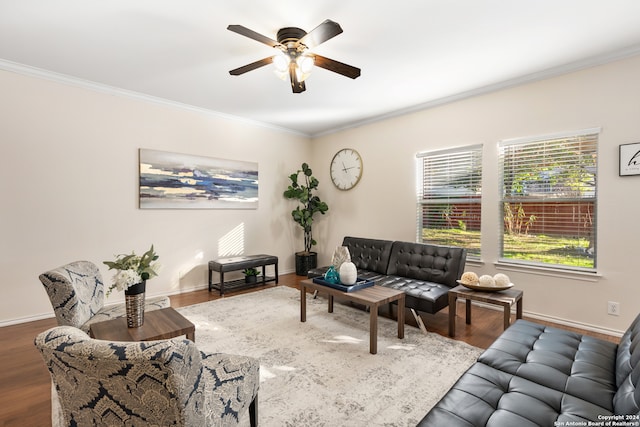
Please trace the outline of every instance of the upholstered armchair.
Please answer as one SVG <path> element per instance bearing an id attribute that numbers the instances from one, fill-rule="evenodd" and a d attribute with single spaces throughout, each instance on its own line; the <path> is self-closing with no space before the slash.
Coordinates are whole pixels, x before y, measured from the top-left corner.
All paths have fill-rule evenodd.
<path id="1" fill-rule="evenodd" d="M 35 344 L 45 361 L 57 391 L 59 402 L 52 402 L 53 412 L 60 411 L 53 419 L 53 425 L 78 426 L 235 426 L 248 415 L 251 426 L 257 426 L 257 396 L 259 385 L 259 361 L 253 358 L 233 355 L 202 353 L 191 340 L 177 339 L 143 342 L 113 342 L 93 339 L 76 327 L 58 326 L 41 333 L 35 338 Z"/>
<path id="2" fill-rule="evenodd" d="M 46 290 L 54 310 L 58 325 L 74 326 L 88 333 L 90 324 L 126 315 L 125 303 L 104 307 L 104 286 L 101 274 L 97 266 L 90 261 L 76 261 L 47 272 L 41 274 L 39 278 Z M 146 299 L 145 307 L 147 311 L 171 306 L 167 296 Z"/>

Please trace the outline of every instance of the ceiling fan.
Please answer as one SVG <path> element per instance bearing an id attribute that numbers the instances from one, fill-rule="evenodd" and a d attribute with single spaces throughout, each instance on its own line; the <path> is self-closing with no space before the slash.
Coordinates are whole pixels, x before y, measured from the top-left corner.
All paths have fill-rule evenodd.
<path id="1" fill-rule="evenodd" d="M 354 79 L 360 76 L 360 69 L 313 53 L 309 50 L 338 35 L 343 32 L 339 24 L 330 20 L 326 20 L 308 33 L 299 28 L 293 27 L 281 28 L 277 33 L 277 41 L 256 32 L 240 25 L 229 25 L 227 29 L 265 44 L 279 50 L 276 55 L 262 59 L 230 71 L 230 75 L 240 75 L 271 63 L 275 65 L 277 73 L 284 78 L 289 77 L 293 93 L 300 93 L 306 90 L 304 81 L 309 75 L 314 65 L 345 76 Z"/>

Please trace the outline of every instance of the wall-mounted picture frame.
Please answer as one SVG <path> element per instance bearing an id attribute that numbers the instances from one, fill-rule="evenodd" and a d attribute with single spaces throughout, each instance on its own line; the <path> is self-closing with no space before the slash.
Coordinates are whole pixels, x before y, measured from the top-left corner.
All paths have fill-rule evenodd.
<path id="1" fill-rule="evenodd" d="M 619 176 L 627 176 L 640 175 L 640 142 L 637 143 L 623 144 L 619 146 Z"/>
<path id="2" fill-rule="evenodd" d="M 256 162 L 239 161 L 145 149 L 139 149 L 139 208 L 144 209 L 258 209 L 258 166 Z"/>

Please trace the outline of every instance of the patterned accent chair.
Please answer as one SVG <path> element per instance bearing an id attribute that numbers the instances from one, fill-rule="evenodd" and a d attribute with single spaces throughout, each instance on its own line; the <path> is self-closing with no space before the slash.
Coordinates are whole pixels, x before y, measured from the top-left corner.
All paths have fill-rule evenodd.
<path id="1" fill-rule="evenodd" d="M 97 266 L 90 261 L 76 261 L 47 272 L 41 274 L 39 278 L 46 290 L 52 304 L 59 326 L 73 326 L 88 333 L 90 324 L 126 315 L 125 304 L 120 304 L 104 308 L 104 286 L 101 274 Z M 145 310 L 149 311 L 170 306 L 170 299 L 165 296 L 146 299 Z"/>
<path id="2" fill-rule="evenodd" d="M 52 403 L 54 413 L 53 426 L 234 426 L 245 420 L 247 408 L 251 427 L 257 426 L 257 397 L 259 385 L 259 363 L 257 359 L 243 356 L 220 354 L 209 354 L 199 351 L 191 340 L 177 339 L 143 342 L 113 342 L 93 339 L 76 327 L 58 326 L 41 333 L 34 340 L 50 372 L 60 401 Z"/>

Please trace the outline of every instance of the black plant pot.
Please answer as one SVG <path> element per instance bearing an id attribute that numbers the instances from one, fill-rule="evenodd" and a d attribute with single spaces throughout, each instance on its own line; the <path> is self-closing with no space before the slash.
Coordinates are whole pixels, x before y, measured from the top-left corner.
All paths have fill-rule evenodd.
<path id="1" fill-rule="evenodd" d="M 257 283 L 257 275 L 246 275 L 245 278 L 245 283 Z"/>
<path id="2" fill-rule="evenodd" d="M 298 252 L 295 254 L 296 266 L 296 274 L 300 276 L 306 276 L 309 270 L 317 267 L 317 252 Z"/>

